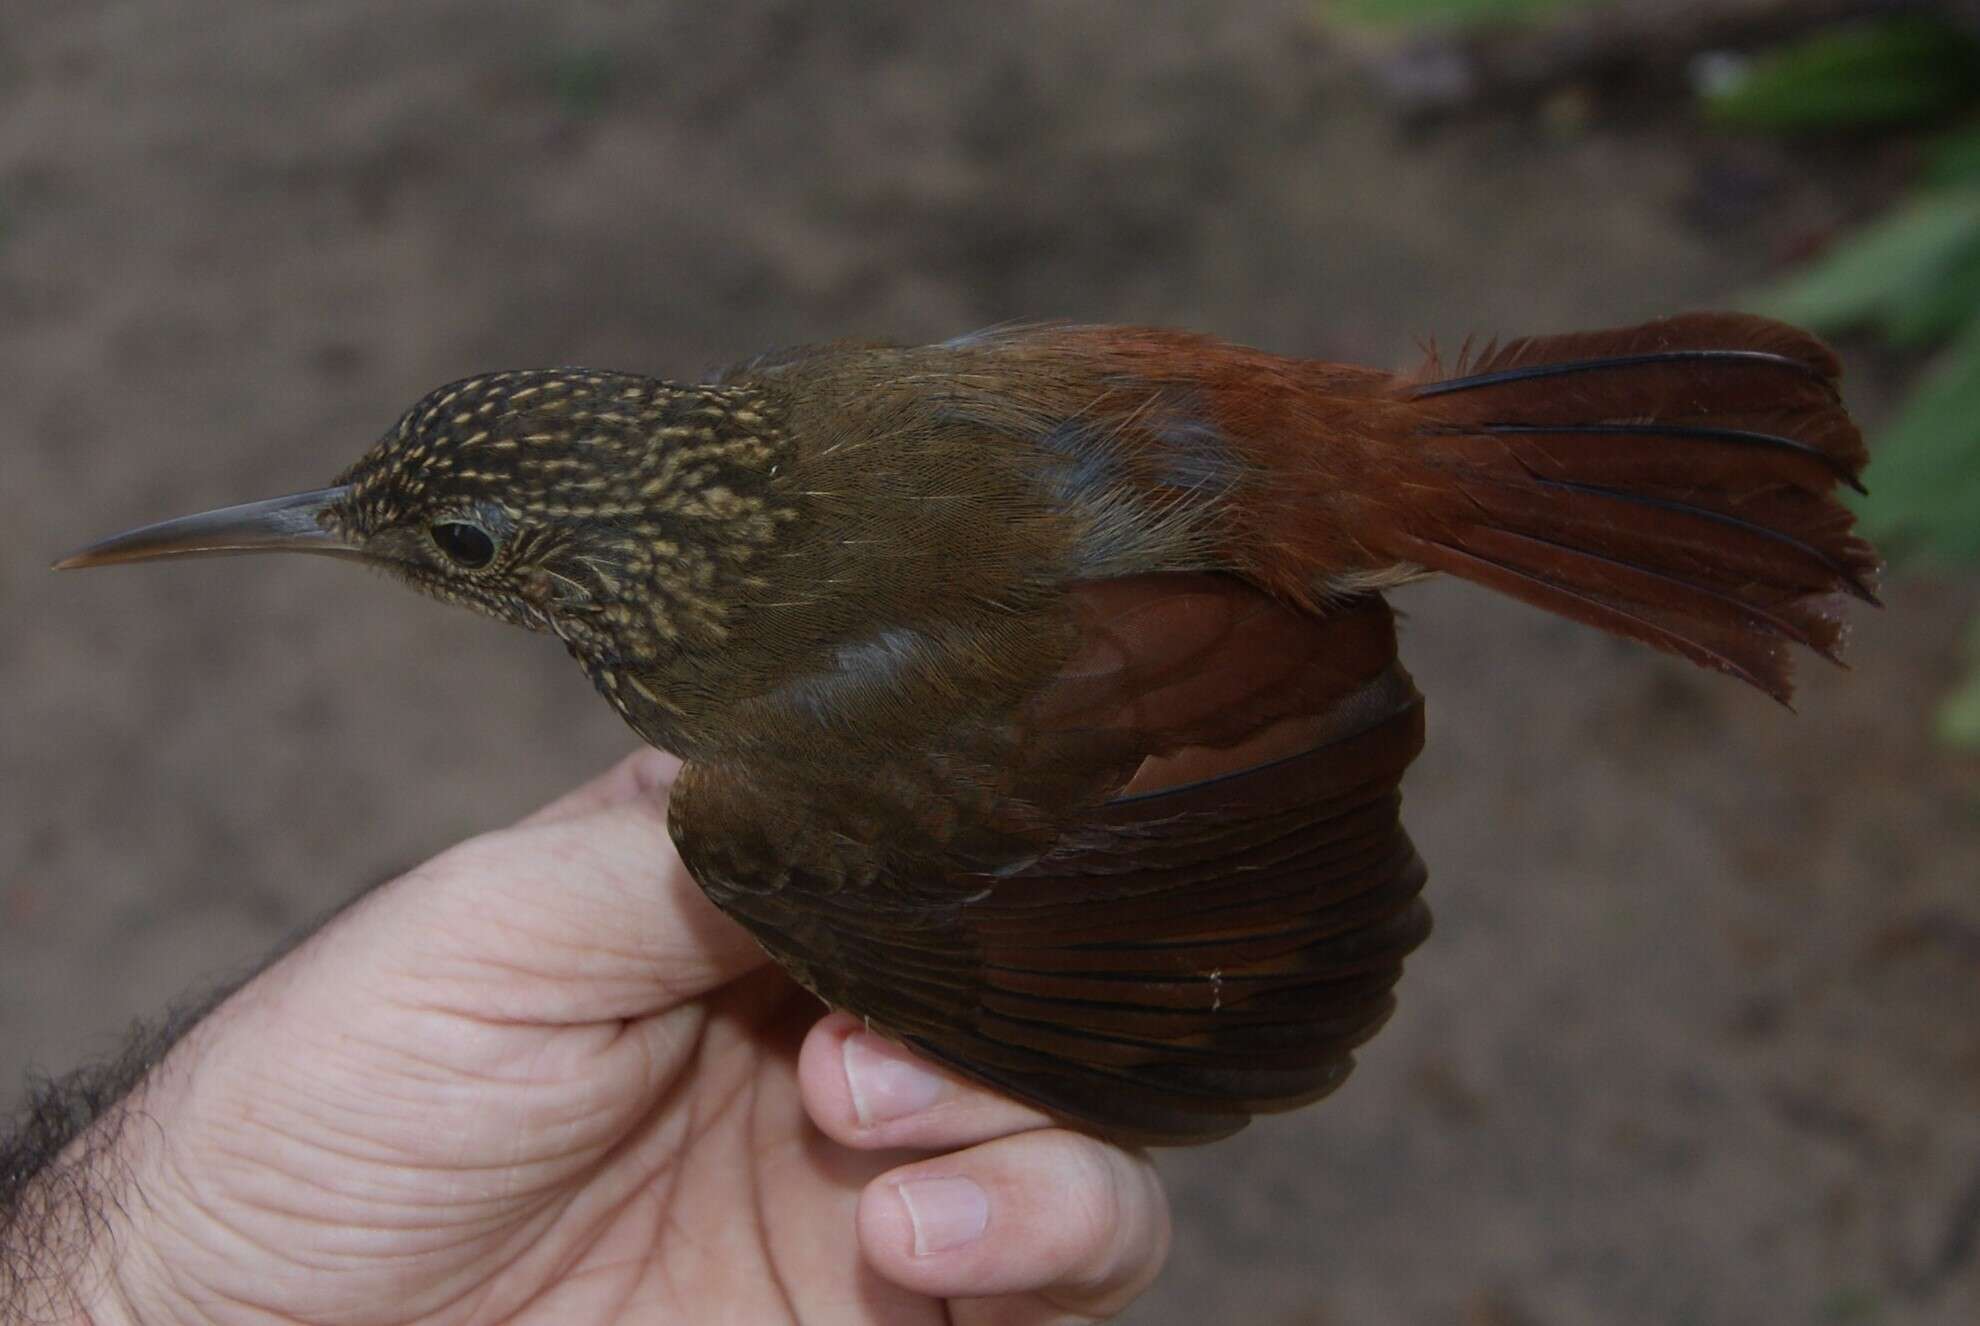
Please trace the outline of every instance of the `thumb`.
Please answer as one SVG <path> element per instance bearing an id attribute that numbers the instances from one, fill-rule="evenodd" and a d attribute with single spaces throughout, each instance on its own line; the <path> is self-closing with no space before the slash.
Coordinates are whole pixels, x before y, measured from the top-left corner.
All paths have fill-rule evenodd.
<path id="1" fill-rule="evenodd" d="M 761 966 L 767 959 L 752 939 L 708 901 L 683 864 L 666 829 L 667 794 L 679 762 L 645 750 L 515 826 L 463 842 L 390 885 L 350 920 L 417 1001 L 485 1019 L 561 1025 L 646 1017 L 698 996 Z"/>

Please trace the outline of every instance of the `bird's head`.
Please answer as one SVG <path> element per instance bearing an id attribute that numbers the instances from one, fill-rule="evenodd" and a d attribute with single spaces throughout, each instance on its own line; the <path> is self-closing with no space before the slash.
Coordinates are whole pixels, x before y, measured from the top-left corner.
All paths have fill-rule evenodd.
<path id="1" fill-rule="evenodd" d="M 756 578 L 755 564 L 793 514 L 773 496 L 784 441 L 771 405 L 747 387 L 674 385 L 635 375 L 564 369 L 492 373 L 440 387 L 407 411 L 374 447 L 327 487 L 153 524 L 101 541 L 56 563 L 62 569 L 174 557 L 278 551 L 310 552 L 363 560 L 436 597 L 524 627 L 554 631 L 592 668 L 656 662 L 683 648 L 720 644 L 736 604 Z"/>

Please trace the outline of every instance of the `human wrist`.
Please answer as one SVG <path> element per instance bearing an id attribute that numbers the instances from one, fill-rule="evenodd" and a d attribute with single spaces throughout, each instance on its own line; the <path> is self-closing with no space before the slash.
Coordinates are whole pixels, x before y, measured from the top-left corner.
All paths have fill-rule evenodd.
<path id="1" fill-rule="evenodd" d="M 135 1326 L 141 1319 L 127 1285 L 132 1269 L 130 1252 L 141 1240 L 142 1201 L 135 1201 L 127 1145 L 131 1100 L 112 1105 L 58 1153 L 18 1183 L 0 1217 L 0 1319 L 26 1322 L 89 1323 L 93 1326 Z M 16 1164 L 30 1157 L 10 1154 L 8 1159 Z"/>
<path id="2" fill-rule="evenodd" d="M 135 1326 L 154 1321 L 154 1317 L 140 1315 L 135 1297 L 125 1288 L 122 1279 L 119 1255 L 113 1250 L 109 1256 L 95 1260 L 70 1291 L 75 1305 L 68 1316 L 55 1319 L 79 1326 Z"/>
<path id="3" fill-rule="evenodd" d="M 178 1319 L 165 1309 L 163 1262 L 156 1251 L 166 1199 L 163 1185 L 148 1177 L 170 1108 L 166 1058 L 183 1063 L 191 1051 L 187 1034 L 232 991 L 228 986 L 174 1008 L 158 1021 L 138 1026 L 117 1054 L 52 1081 L 32 1082 L 13 1119 L 0 1118 L 0 1321 L 161 1325 Z"/>

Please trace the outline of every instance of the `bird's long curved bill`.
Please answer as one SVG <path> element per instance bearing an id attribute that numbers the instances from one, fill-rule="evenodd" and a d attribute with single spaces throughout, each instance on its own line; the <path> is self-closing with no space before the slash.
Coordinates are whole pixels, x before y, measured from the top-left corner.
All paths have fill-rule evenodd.
<path id="1" fill-rule="evenodd" d="M 54 562 L 54 569 L 67 570 L 155 559 L 284 551 L 352 557 L 362 556 L 361 550 L 318 522 L 320 514 L 348 493 L 346 487 L 338 486 L 282 496 L 154 523 L 107 538 Z"/>

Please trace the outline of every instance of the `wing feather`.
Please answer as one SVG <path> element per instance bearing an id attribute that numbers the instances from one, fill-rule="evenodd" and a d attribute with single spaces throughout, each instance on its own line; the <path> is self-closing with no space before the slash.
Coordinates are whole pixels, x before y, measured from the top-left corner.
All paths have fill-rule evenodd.
<path id="1" fill-rule="evenodd" d="M 1423 867 L 1399 822 L 1399 780 L 1422 743 L 1421 699 L 1394 658 L 1393 618 L 1378 598 L 1361 598 L 1317 619 L 1219 576 L 1172 576 L 1079 587 L 1068 600 L 1081 640 L 1059 675 L 1026 703 L 1007 737 L 1012 798 L 1023 794 L 1026 761 L 1093 752 L 1091 798 L 1056 808 L 1049 840 L 1033 858 L 999 874 L 833 824 L 832 801 L 767 767 L 691 766 L 677 787 L 672 822 L 686 860 L 705 888 L 811 990 L 943 1064 L 1113 1137 L 1147 1143 L 1195 1143 L 1234 1132 L 1253 1114 L 1301 1105 L 1340 1085 L 1358 1047 L 1388 1018 L 1403 959 L 1428 933 Z M 1260 734 L 1300 749 L 1261 760 Z M 932 751 L 903 753 L 907 762 L 940 757 L 944 734 L 932 734 Z M 957 748 L 981 750 L 981 733 L 946 734 Z M 913 777 L 866 779 L 896 789 Z"/>

